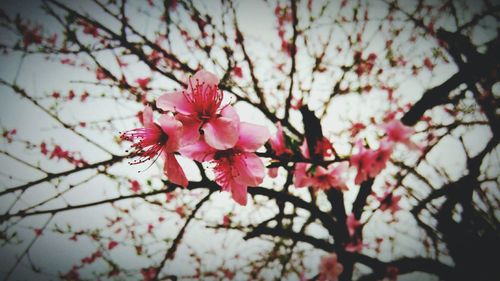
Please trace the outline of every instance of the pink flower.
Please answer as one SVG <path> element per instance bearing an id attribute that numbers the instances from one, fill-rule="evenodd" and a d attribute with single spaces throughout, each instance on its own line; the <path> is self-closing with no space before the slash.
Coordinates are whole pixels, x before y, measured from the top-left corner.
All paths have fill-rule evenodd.
<path id="1" fill-rule="evenodd" d="M 420 149 L 417 145 L 410 140 L 410 136 L 415 132 L 413 128 L 406 126 L 399 120 L 394 119 L 382 125 L 382 126 L 387 136 L 387 140 L 391 142 L 405 144 L 408 148 L 413 149 Z"/>
<path id="2" fill-rule="evenodd" d="M 45 142 L 42 142 L 40 145 L 40 149 L 42 154 L 45 155 L 49 154 L 48 153 L 48 151 L 47 146 Z"/>
<path id="3" fill-rule="evenodd" d="M 286 145 L 285 137 L 281 123 L 277 123 L 277 130 L 276 135 L 271 137 L 269 140 L 271 146 L 273 150 L 277 156 L 286 155 L 292 155 L 293 153 Z"/>
<path id="4" fill-rule="evenodd" d="M 135 80 L 135 81 L 139 86 L 141 89 L 146 90 L 147 90 L 148 85 L 151 79 L 148 77 L 144 78 L 140 78 Z"/>
<path id="5" fill-rule="evenodd" d="M 398 142 L 405 142 L 414 132 L 413 128 L 408 127 L 403 124 L 398 120 L 394 119 L 383 125 L 382 126 L 384 129 L 387 135 L 389 141 Z"/>
<path id="6" fill-rule="evenodd" d="M 357 174 L 355 180 L 355 184 L 359 184 L 367 180 L 369 176 L 371 170 L 373 159 L 373 151 L 367 149 L 358 141 L 357 145 L 359 149 L 358 153 L 351 156 L 350 161 L 351 166 L 357 167 Z"/>
<path id="7" fill-rule="evenodd" d="M 333 163 L 325 167 L 302 162 L 295 164 L 295 170 L 294 174 L 295 178 L 295 187 L 302 187 L 311 186 L 317 190 L 320 189 L 326 190 L 332 188 L 336 188 L 340 190 L 348 190 L 347 186 L 345 185 L 348 166 L 348 162 Z M 317 142 L 315 148 L 315 155 L 319 155 L 321 159 L 333 156 L 334 149 L 331 143 L 327 138 L 324 138 Z M 302 154 L 304 158 L 309 159 L 310 155 L 309 149 L 306 139 L 304 141 L 300 148 Z"/>
<path id="8" fill-rule="evenodd" d="M 175 212 L 182 218 L 184 218 L 186 216 L 186 212 L 184 206 L 185 205 L 180 205 L 175 208 Z"/>
<path id="9" fill-rule="evenodd" d="M 358 123 L 354 123 L 350 129 L 351 135 L 351 137 L 354 137 L 364 129 L 367 127 L 362 123 L 356 122 Z"/>
<path id="10" fill-rule="evenodd" d="M 57 145 L 55 145 L 53 150 L 52 151 L 49 156 L 49 159 L 55 159 L 59 160 L 63 159 L 76 166 L 80 167 L 86 165 L 86 161 L 80 158 L 79 160 L 77 153 L 68 151 L 69 150 L 64 150 L 61 146 Z M 46 146 L 44 142 L 41 147 L 41 152 L 45 155 L 47 155 L 48 151 Z"/>
<path id="11" fill-rule="evenodd" d="M 260 158 L 254 152 L 260 147 L 269 139 L 270 134 L 266 127 L 243 122 L 239 125 L 239 137 L 234 147 L 224 150 L 217 150 L 200 140 L 196 143 L 181 148 L 181 153 L 199 162 L 210 161 L 214 163 L 215 180 L 222 188 L 222 190 L 231 192 L 234 200 L 242 205 L 246 205 L 247 201 L 247 186 L 256 186 L 262 183 L 265 173 L 265 168 Z"/>
<path id="12" fill-rule="evenodd" d="M 304 100 L 303 102 L 303 98 L 299 99 L 292 96 L 291 108 L 295 110 L 299 110 L 299 108 L 303 106 Z"/>
<path id="13" fill-rule="evenodd" d="M 243 77 L 242 69 L 240 67 L 236 66 L 233 69 L 233 74 L 238 77 L 241 78 Z"/>
<path id="14" fill-rule="evenodd" d="M 335 164 L 335 163 L 329 165 L 327 169 L 321 166 L 314 166 L 314 168 L 311 164 L 303 163 L 297 163 L 296 166 L 294 176 L 295 174 L 295 187 L 303 187 L 310 186 L 317 190 L 321 189 L 323 190 L 327 190 L 331 188 L 335 188 L 341 190 L 348 190 L 347 186 L 345 185 L 348 166 L 348 162 L 343 162 Z"/>
<path id="15" fill-rule="evenodd" d="M 16 129 L 8 130 L 4 129 L 3 134 L 2 132 L 2 137 L 6 139 L 8 143 L 12 143 L 14 135 L 16 135 L 17 131 Z M 43 154 L 43 151 L 42 152 Z"/>
<path id="16" fill-rule="evenodd" d="M 300 162 L 295 165 L 294 175 L 295 179 L 294 184 L 297 187 L 306 187 L 311 185 L 312 183 L 312 178 L 309 172 L 310 167 L 311 165 L 306 163 Z"/>
<path id="17" fill-rule="evenodd" d="M 153 267 L 148 267 L 150 268 L 145 268 L 141 269 L 141 273 L 143 277 L 143 281 L 151 281 L 155 279 L 156 275 L 157 269 Z"/>
<path id="18" fill-rule="evenodd" d="M 74 91 L 72 90 L 70 90 L 67 97 L 68 100 L 72 100 L 74 99 L 76 95 Z"/>
<path id="19" fill-rule="evenodd" d="M 77 266 L 73 266 L 71 270 L 62 276 L 63 279 L 64 277 L 64 280 L 73 280 L 77 281 L 82 279 L 80 279 L 79 271 L 78 273 L 79 268 Z"/>
<path id="20" fill-rule="evenodd" d="M 98 250 L 97 250 L 89 256 L 82 258 L 81 261 L 82 263 L 91 264 L 95 262 L 98 258 L 102 257 L 102 253 Z"/>
<path id="21" fill-rule="evenodd" d="M 232 148 L 238 140 L 239 124 L 239 118 L 233 107 L 228 104 L 222 105 L 224 96 L 222 91 L 218 87 L 219 82 L 217 77 L 210 73 L 200 69 L 189 81 L 189 87 L 185 90 L 163 95 L 157 100 L 157 106 L 164 110 L 177 112 L 176 118 L 183 123 L 184 129 L 183 143 L 188 144 L 195 143 L 200 137 L 200 132 L 202 133 L 204 141 L 210 146 L 216 149 L 221 150 Z"/>
<path id="22" fill-rule="evenodd" d="M 372 178 L 378 175 L 386 166 L 387 162 L 390 158 L 392 151 L 392 143 L 385 141 L 381 141 L 380 146 L 377 150 L 373 150 L 367 149 L 358 141 L 357 145 L 359 149 L 358 153 L 351 156 L 350 161 L 351 166 L 356 167 L 358 172 L 355 179 L 355 184 L 359 184 L 365 181 L 369 178 Z"/>
<path id="23" fill-rule="evenodd" d="M 314 148 L 315 149 L 314 154 L 317 155 L 321 156 L 321 158 L 328 158 L 334 156 L 334 149 L 332 143 L 325 137 L 324 136 L 322 140 L 318 140 Z M 305 158 L 310 159 L 310 153 L 308 145 L 307 140 L 304 140 L 304 141 L 300 147 L 301 152 L 304 157 Z"/>
<path id="24" fill-rule="evenodd" d="M 138 193 L 141 189 L 140 183 L 136 180 L 128 180 L 130 184 L 131 185 L 130 190 L 135 193 Z"/>
<path id="25" fill-rule="evenodd" d="M 223 274 L 226 279 L 233 280 L 236 274 L 235 272 L 228 269 L 224 269 L 226 268 L 222 269 Z"/>
<path id="26" fill-rule="evenodd" d="M 361 226 L 362 225 L 359 220 L 356 219 L 354 215 L 354 214 L 351 213 L 347 218 L 346 222 L 348 230 L 350 236 L 353 237 L 354 235 Z"/>
<path id="27" fill-rule="evenodd" d="M 399 206 L 399 202 L 401 198 L 401 195 L 393 195 L 392 191 L 387 190 L 381 197 L 377 196 L 376 197 L 377 199 L 380 203 L 379 209 L 382 211 L 390 210 L 392 214 L 401 209 Z"/>
<path id="28" fill-rule="evenodd" d="M 336 188 L 340 190 L 349 190 L 345 184 L 346 180 L 345 176 L 347 175 L 348 166 L 348 162 L 342 162 L 337 164 L 330 164 L 327 169 L 320 166 L 316 171 L 313 178 L 312 187 L 319 188 L 325 190 L 331 188 Z"/>
<path id="29" fill-rule="evenodd" d="M 426 68 L 430 71 L 432 71 L 434 69 L 434 65 L 430 59 L 429 58 L 425 58 L 423 62 Z"/>
<path id="30" fill-rule="evenodd" d="M 122 139 L 133 142 L 132 147 L 136 150 L 132 153 L 139 158 L 131 164 L 143 163 L 152 159 L 155 161 L 159 156 L 165 157 L 164 172 L 171 182 L 185 187 L 188 185 L 188 181 L 174 154 L 180 147 L 180 140 L 182 133 L 182 123 L 177 120 L 173 117 L 165 114 L 159 118 L 159 124 L 154 123 L 153 118 L 153 110 L 147 106 L 143 113 L 144 128 L 137 128 L 126 132 L 121 135 Z"/>
<path id="31" fill-rule="evenodd" d="M 371 156 L 373 157 L 371 163 L 372 165 L 369 173 L 372 178 L 378 175 L 386 166 L 388 160 L 389 160 L 392 153 L 392 144 L 388 142 L 383 140 L 382 142 L 381 140 L 380 147 L 376 150 L 375 150 Z"/>
<path id="32" fill-rule="evenodd" d="M 99 34 L 97 27 L 91 23 L 83 20 L 82 19 L 79 23 L 84 27 L 83 31 L 85 34 L 92 35 L 94 38 L 100 35 Z"/>
<path id="33" fill-rule="evenodd" d="M 99 68 L 96 69 L 96 79 L 100 81 L 101 80 L 107 79 L 108 77 L 108 76 L 104 69 L 99 67 Z"/>
<path id="34" fill-rule="evenodd" d="M 278 175 L 279 167 L 274 167 L 272 168 L 268 168 L 268 175 L 272 178 L 276 178 Z"/>
<path id="35" fill-rule="evenodd" d="M 358 253 L 362 251 L 364 245 L 359 237 L 356 237 L 358 238 L 353 239 L 347 244 L 345 246 L 345 250 L 348 252 L 354 252 Z"/>
<path id="36" fill-rule="evenodd" d="M 229 215 L 224 215 L 223 218 L 223 224 L 226 228 L 227 227 L 231 224 L 231 219 Z"/>
<path id="37" fill-rule="evenodd" d="M 42 37 L 40 33 L 41 32 L 41 28 L 40 26 L 36 26 L 30 27 L 29 24 L 21 24 L 20 27 L 23 37 L 23 43 L 24 47 L 28 47 L 32 44 L 38 44 L 42 43 Z"/>
<path id="38" fill-rule="evenodd" d="M 111 240 L 108 244 L 108 249 L 110 250 L 116 247 L 117 245 L 118 247 L 118 243 L 115 241 Z"/>
<path id="39" fill-rule="evenodd" d="M 85 102 L 90 95 L 88 92 L 84 92 L 80 97 L 81 102 Z"/>
<path id="40" fill-rule="evenodd" d="M 319 268 L 319 276 L 318 280 L 321 281 L 338 281 L 338 277 L 340 276 L 343 271 L 343 265 L 340 263 L 338 261 L 337 255 L 334 253 L 321 257 Z"/>

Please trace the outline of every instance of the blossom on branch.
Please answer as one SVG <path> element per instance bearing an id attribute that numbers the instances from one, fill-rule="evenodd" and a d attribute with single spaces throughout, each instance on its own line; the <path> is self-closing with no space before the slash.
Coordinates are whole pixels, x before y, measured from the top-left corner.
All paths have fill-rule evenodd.
<path id="1" fill-rule="evenodd" d="M 368 149 L 363 146 L 361 142 L 359 142 L 355 145 L 359 148 L 358 153 L 352 155 L 350 159 L 350 164 L 357 169 L 357 174 L 355 180 L 355 184 L 360 184 L 370 178 L 376 177 L 386 166 L 387 162 L 390 158 L 392 151 L 392 143 L 384 140 L 380 142 L 380 147 L 376 150 Z"/>
<path id="2" fill-rule="evenodd" d="M 344 269 L 343 265 L 338 261 L 338 256 L 334 253 L 321 257 L 319 268 L 319 276 L 318 280 L 321 281 L 338 281 L 338 278 L 342 273 Z"/>
<path id="3" fill-rule="evenodd" d="M 406 126 L 399 120 L 394 119 L 386 123 L 381 126 L 384 130 L 387 136 L 387 140 L 390 142 L 401 143 L 405 145 L 411 149 L 419 149 L 418 145 L 410 140 L 410 136 L 415 133 L 414 129 L 410 127 Z"/>
<path id="4" fill-rule="evenodd" d="M 348 162 L 332 163 L 325 167 L 320 165 L 301 162 L 296 164 L 294 173 L 295 179 L 295 187 L 312 187 L 316 190 L 326 190 L 331 188 L 335 188 L 341 190 L 346 190 L 348 189 L 346 185 L 348 168 Z M 334 156 L 334 148 L 330 141 L 326 137 L 322 137 L 313 147 L 314 153 L 320 159 L 330 158 Z M 300 147 L 303 158 L 311 159 L 307 140 L 306 139 Z"/>
<path id="5" fill-rule="evenodd" d="M 121 135 L 121 139 L 133 142 L 132 146 L 135 150 L 132 154 L 139 158 L 130 164 L 137 164 L 151 160 L 155 161 L 160 156 L 165 157 L 164 172 L 171 182 L 185 187 L 188 185 L 188 181 L 181 167 L 178 162 L 174 153 L 179 149 L 181 136 L 183 131 L 182 123 L 170 115 L 164 114 L 159 118 L 158 124 L 153 121 L 153 110 L 147 106 L 143 113 L 144 128 L 137 128 L 125 132 Z"/>
<path id="6" fill-rule="evenodd" d="M 305 187 L 310 186 L 317 190 L 327 190 L 331 188 L 335 188 L 341 190 L 348 190 L 348 189 L 345 183 L 347 179 L 346 178 L 348 167 L 348 162 L 343 162 L 339 163 L 334 163 L 330 164 L 327 168 L 320 166 L 314 166 L 310 164 L 304 163 L 300 163 L 296 164 L 295 175 L 295 187 Z"/>
<path id="7" fill-rule="evenodd" d="M 231 192 L 233 199 L 241 205 L 246 205 L 247 201 L 247 190 L 248 186 L 256 186 L 262 183 L 265 173 L 265 167 L 261 160 L 254 152 L 260 147 L 269 139 L 270 135 L 269 131 L 265 127 L 244 122 L 239 123 L 239 137 L 237 142 L 234 147 L 223 150 L 218 150 L 210 146 L 205 142 L 200 140 L 196 143 L 181 148 L 181 153 L 186 156 L 200 162 L 210 161 L 214 164 L 215 180 L 222 188 L 222 190 Z"/>
<path id="8" fill-rule="evenodd" d="M 349 234 L 352 238 L 355 235 L 362 225 L 360 221 L 351 213 L 351 214 L 347 216 L 346 222 Z"/>
<path id="9" fill-rule="evenodd" d="M 145 78 L 139 78 L 135 80 L 135 81 L 141 89 L 146 90 L 147 90 L 149 82 L 151 81 L 151 78 L 147 77 Z"/>
<path id="10" fill-rule="evenodd" d="M 277 130 L 276 134 L 269 139 L 269 142 L 274 152 L 277 156 L 288 155 L 293 155 L 293 151 L 289 148 L 287 147 L 286 142 L 285 135 L 283 131 L 283 126 L 282 128 L 281 123 L 276 123 Z"/>
<path id="11" fill-rule="evenodd" d="M 214 74 L 200 69 L 193 77 L 189 79 L 189 85 L 187 89 L 178 92 L 163 94 L 157 101 L 157 106 L 163 110 L 175 112 L 177 120 L 181 121 L 184 127 L 183 143 L 187 144 L 196 142 L 202 135 L 205 142 L 213 148 L 222 150 L 232 148 L 238 140 L 239 122 L 239 117 L 233 107 L 228 104 L 223 105 L 224 94 L 218 87 L 219 80 Z"/>
<path id="12" fill-rule="evenodd" d="M 401 200 L 401 195 L 394 195 L 392 191 L 387 190 L 382 196 L 376 196 L 376 197 L 380 204 L 379 209 L 382 211 L 390 210 L 393 215 L 396 212 L 401 209 L 399 205 L 399 201 Z"/>

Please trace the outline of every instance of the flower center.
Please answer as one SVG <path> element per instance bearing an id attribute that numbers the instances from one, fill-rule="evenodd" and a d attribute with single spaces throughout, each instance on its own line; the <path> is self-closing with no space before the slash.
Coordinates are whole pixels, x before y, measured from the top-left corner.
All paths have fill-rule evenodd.
<path id="1" fill-rule="evenodd" d="M 323 183 L 328 183 L 329 177 L 328 175 L 319 175 L 317 176 L 316 177 L 317 181 Z"/>
<path id="2" fill-rule="evenodd" d="M 153 164 L 159 156 L 163 150 L 164 145 L 168 142 L 169 136 L 163 131 L 159 125 L 155 124 L 154 123 L 154 127 L 144 128 L 138 128 L 125 132 L 121 135 L 121 139 L 133 142 L 131 146 L 133 149 L 132 155 L 136 156 L 138 158 L 135 160 L 130 162 L 130 164 L 138 164 L 143 163 L 151 159 L 154 159 Z"/>
<path id="3" fill-rule="evenodd" d="M 214 160 L 220 160 L 224 158 L 229 160 L 230 162 L 232 157 L 233 156 L 239 153 L 240 152 L 236 150 L 233 148 L 229 148 L 231 149 L 224 150 L 220 150 L 216 152 L 214 156 Z"/>
<path id="4" fill-rule="evenodd" d="M 191 92 L 183 91 L 184 96 L 193 107 L 197 114 L 197 118 L 202 121 L 207 121 L 215 116 L 220 108 L 222 103 L 223 97 L 223 92 L 219 90 L 217 86 L 213 85 L 208 85 L 202 82 L 200 83 L 197 79 L 193 85 L 192 79 L 189 79 L 190 86 Z"/>
<path id="5" fill-rule="evenodd" d="M 159 143 L 163 145 L 162 146 L 166 144 L 169 138 L 169 136 L 164 132 L 162 131 L 164 130 L 161 130 L 161 134 L 159 138 Z"/>

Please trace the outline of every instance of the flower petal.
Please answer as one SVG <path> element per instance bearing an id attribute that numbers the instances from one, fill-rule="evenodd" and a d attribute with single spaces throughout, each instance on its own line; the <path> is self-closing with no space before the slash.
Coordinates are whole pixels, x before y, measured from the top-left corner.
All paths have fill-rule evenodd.
<path id="1" fill-rule="evenodd" d="M 344 161 L 337 164 L 330 164 L 328 167 L 328 172 L 330 175 L 330 182 L 331 186 L 337 188 L 341 190 L 348 190 L 348 188 L 346 184 L 348 171 L 349 167 L 349 163 L 346 161 Z"/>
<path id="2" fill-rule="evenodd" d="M 181 154 L 192 159 L 196 161 L 201 162 L 212 160 L 214 159 L 214 155 L 216 151 L 215 149 L 206 144 L 203 140 L 199 140 L 193 144 L 181 147 L 179 150 Z"/>
<path id="3" fill-rule="evenodd" d="M 151 107 L 150 106 L 146 106 L 143 112 L 143 121 L 144 127 L 149 128 L 154 127 L 153 115 L 153 111 Z"/>
<path id="4" fill-rule="evenodd" d="M 190 102 L 186 98 L 181 90 L 176 92 L 164 94 L 157 99 L 156 103 L 157 107 L 162 109 L 166 111 L 173 111 L 178 112 L 182 114 L 191 115 L 194 111 Z"/>
<path id="5" fill-rule="evenodd" d="M 200 137 L 200 132 L 199 132 L 201 124 L 203 124 L 198 119 L 193 117 L 181 114 L 177 114 L 175 118 L 180 121 L 183 125 L 183 132 L 181 138 L 181 145 L 187 145 L 192 144 L 198 141 Z"/>
<path id="6" fill-rule="evenodd" d="M 181 122 L 177 120 L 173 117 L 166 114 L 163 114 L 159 119 L 159 123 L 163 131 L 167 134 L 168 138 L 164 148 L 167 152 L 174 152 L 178 150 L 180 146 L 180 142 L 183 130 L 183 126 Z"/>
<path id="7" fill-rule="evenodd" d="M 268 175 L 272 178 L 276 178 L 278 175 L 279 167 L 275 167 L 273 168 L 268 168 Z"/>
<path id="8" fill-rule="evenodd" d="M 262 183 L 263 179 L 265 175 L 265 168 L 260 158 L 256 154 L 252 153 L 243 153 L 234 157 L 234 165 L 232 168 L 233 177 L 236 182 L 240 184 L 251 186 L 256 186 Z"/>
<path id="9" fill-rule="evenodd" d="M 297 187 L 304 187 L 309 186 L 313 183 L 311 177 L 306 174 L 307 169 L 308 169 L 310 164 L 302 163 L 297 163 L 295 166 L 294 177 L 295 175 L 295 180 L 294 185 Z"/>
<path id="10" fill-rule="evenodd" d="M 358 172 L 355 178 L 354 184 L 358 185 L 367 180 L 368 179 L 368 175 L 366 171 L 362 170 L 358 170 Z"/>
<path id="11" fill-rule="evenodd" d="M 343 272 L 343 268 L 344 269 L 342 264 L 338 263 L 337 262 L 335 269 L 335 270 L 338 276 L 339 275 Z"/>
<path id="12" fill-rule="evenodd" d="M 164 172 L 165 174 L 171 182 L 179 185 L 185 187 L 187 187 L 188 183 L 188 181 L 183 170 L 182 169 L 177 160 L 175 154 L 171 153 L 165 153 L 165 157 Z"/>
<path id="13" fill-rule="evenodd" d="M 204 83 L 210 86 L 216 86 L 219 84 L 219 80 L 217 77 L 217 76 L 210 72 L 203 70 L 198 70 L 193 77 L 193 79 L 197 80 L 202 83 Z"/>
<path id="14" fill-rule="evenodd" d="M 255 151 L 263 145 L 271 136 L 269 131 L 266 127 L 244 122 L 240 122 L 240 132 L 238 141 L 236 146 L 244 151 L 251 152 Z"/>
<path id="15" fill-rule="evenodd" d="M 247 203 L 247 187 L 248 186 L 235 183 L 234 182 L 231 186 L 231 188 L 232 198 L 239 204 L 245 206 Z"/>
<path id="16" fill-rule="evenodd" d="M 423 146 L 420 146 L 414 142 L 409 139 L 408 139 L 402 143 L 407 146 L 408 149 L 416 151 L 423 152 L 424 148 Z"/>
<path id="17" fill-rule="evenodd" d="M 225 150 L 234 147 L 238 140 L 239 130 L 239 118 L 235 110 L 230 106 L 226 106 L 221 113 L 221 117 L 212 119 L 202 127 L 204 134 L 204 138 L 208 145 L 216 149 L 221 150 Z"/>
<path id="18" fill-rule="evenodd" d="M 277 131 L 275 135 L 270 137 L 269 141 L 271 146 L 271 147 L 277 156 L 279 156 L 287 154 L 292 155 L 293 153 L 286 145 L 285 135 L 283 129 L 283 128 L 280 122 L 276 123 Z"/>

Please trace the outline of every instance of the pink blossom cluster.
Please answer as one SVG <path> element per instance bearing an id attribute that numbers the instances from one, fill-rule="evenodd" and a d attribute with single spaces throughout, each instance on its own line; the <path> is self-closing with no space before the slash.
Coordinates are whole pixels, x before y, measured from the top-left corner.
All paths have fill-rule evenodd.
<path id="1" fill-rule="evenodd" d="M 338 281 L 339 276 L 341 275 L 344 269 L 343 266 L 338 260 L 336 253 L 333 253 L 326 255 L 321 258 L 319 268 L 319 275 L 318 280 L 321 281 Z"/>
<path id="2" fill-rule="evenodd" d="M 261 159 L 254 153 L 269 139 L 270 134 L 267 128 L 259 125 L 241 122 L 235 109 L 225 100 L 224 93 L 218 88 L 219 80 L 215 75 L 201 69 L 194 76 L 189 79 L 187 88 L 180 91 L 165 94 L 158 98 L 156 106 L 165 112 L 155 122 L 152 108 L 146 107 L 142 116 L 144 127 L 131 130 L 122 134 L 121 138 L 132 142 L 133 155 L 137 157 L 133 164 L 145 162 L 160 157 L 164 157 L 164 173 L 171 182 L 184 187 L 188 187 L 188 180 L 177 159 L 178 154 L 199 162 L 212 162 L 216 181 L 224 191 L 231 192 L 233 199 L 241 205 L 247 205 L 247 187 L 261 184 L 265 174 L 265 168 Z"/>
<path id="3" fill-rule="evenodd" d="M 386 190 L 382 196 L 376 196 L 376 198 L 380 204 L 379 209 L 382 211 L 391 210 L 389 211 L 393 214 L 399 210 L 400 210 L 399 201 L 400 201 L 402 196 L 400 195 L 394 195 L 393 192 L 394 191 Z"/>
<path id="4" fill-rule="evenodd" d="M 326 190 L 332 188 L 336 188 L 340 190 L 347 190 L 346 181 L 348 166 L 348 161 L 343 161 L 339 163 L 333 163 L 325 167 L 306 162 L 298 162 L 295 166 L 294 177 L 295 179 L 295 187 L 311 187 L 317 190 Z M 287 146 L 286 139 L 282 126 L 278 122 L 277 127 L 277 134 L 270 139 L 270 144 L 276 156 L 286 157 L 290 157 L 294 155 L 294 152 Z M 324 159 L 329 158 L 334 156 L 332 143 L 326 138 L 324 138 L 316 144 L 314 153 Z M 307 141 L 304 141 L 300 147 L 301 153 L 300 157 L 307 161 L 311 161 Z M 272 177 L 277 175 L 277 168 L 272 168 L 269 173 Z"/>
<path id="5" fill-rule="evenodd" d="M 97 27 L 92 23 L 84 20 L 81 20 L 77 23 L 80 24 L 83 28 L 83 33 L 89 35 L 90 35 L 95 38 L 99 36 L 99 32 Z"/>
<path id="6" fill-rule="evenodd" d="M 358 75 L 358 76 L 362 76 L 364 74 L 368 74 L 372 71 L 375 64 L 376 58 L 377 60 L 377 55 L 373 53 L 370 53 L 366 59 L 362 58 L 362 53 L 357 51 L 354 55 L 354 59 L 356 63 L 356 68 L 355 70 Z"/>
<path id="7" fill-rule="evenodd" d="M 391 119 L 379 127 L 385 131 L 385 137 L 380 142 L 378 149 L 369 149 L 364 146 L 361 141 L 356 142 L 357 153 L 352 155 L 350 159 L 350 164 L 357 169 L 357 174 L 355 180 L 355 184 L 360 184 L 370 178 L 374 178 L 376 176 L 386 167 L 387 163 L 391 156 L 394 146 L 398 143 L 404 144 L 406 146 L 410 149 L 419 150 L 419 147 L 408 138 L 414 133 L 413 129 L 402 124 L 401 121 L 395 119 Z"/>
<path id="8" fill-rule="evenodd" d="M 363 225 L 355 216 L 352 212 L 351 214 L 347 215 L 346 224 L 348 231 L 349 237 L 348 241 L 345 246 L 345 250 L 349 252 L 360 252 L 363 248 L 365 245 L 363 243 L 361 234 Z"/>
<path id="9" fill-rule="evenodd" d="M 341 161 L 341 159 L 335 159 L 335 151 L 331 142 L 326 137 L 316 143 L 314 154 L 324 161 L 321 163 L 312 163 L 307 143 L 305 140 L 300 147 L 299 161 L 295 164 L 294 177 L 294 183 L 296 187 L 311 187 L 316 190 L 326 190 L 332 188 L 344 191 L 347 190 L 348 172 L 349 166 L 354 167 L 357 171 L 354 183 L 358 185 L 365 181 L 378 175 L 386 167 L 387 163 L 391 156 L 394 146 L 398 143 L 404 144 L 411 149 L 418 149 L 418 146 L 408 138 L 414 133 L 414 130 L 404 125 L 398 120 L 392 118 L 379 127 L 385 131 L 385 136 L 381 141 L 378 149 L 370 149 L 365 147 L 360 140 L 355 145 L 357 152 L 350 157 L 349 161 Z M 295 154 L 289 147 L 286 140 L 286 136 L 281 125 L 277 123 L 277 132 L 275 136 L 271 137 L 269 142 L 275 155 L 279 157 L 283 157 L 291 159 Z M 356 134 L 366 127 L 359 123 L 355 125 Z M 277 174 L 277 168 L 271 168 L 269 172 L 270 176 L 275 177 Z"/>
<path id="10" fill-rule="evenodd" d="M 354 183 L 359 184 L 378 175 L 386 166 L 396 143 L 401 143 L 411 148 L 417 147 L 408 139 L 414 131 L 393 118 L 379 127 L 386 133 L 377 149 L 366 148 L 360 140 L 355 145 L 357 152 L 351 156 L 349 161 L 336 159 L 336 153 L 331 142 L 324 137 L 313 146 L 312 158 L 306 139 L 300 147 L 300 152 L 294 152 L 281 125 L 277 123 L 277 133 L 272 137 L 266 127 L 240 121 L 238 114 L 218 87 L 219 81 L 215 75 L 201 69 L 193 77 L 189 78 L 186 89 L 162 95 L 156 100 L 156 107 L 163 112 L 155 122 L 152 108 L 147 106 L 140 117 L 144 127 L 131 130 L 122 134 L 121 138 L 132 142 L 133 154 L 136 158 L 131 164 L 142 163 L 160 157 L 164 158 L 164 173 L 171 182 L 184 187 L 188 187 L 188 180 L 177 159 L 180 155 L 199 162 L 210 162 L 215 176 L 215 181 L 223 190 L 231 193 L 234 200 L 244 206 L 247 202 L 247 187 L 261 184 L 265 175 L 265 168 L 262 161 L 254 152 L 269 140 L 273 155 L 279 158 L 295 162 L 294 178 L 296 187 L 311 187 L 316 190 L 325 190 L 333 188 L 343 191 L 347 189 L 347 179 L 349 167 L 354 167 L 357 171 Z M 277 175 L 277 168 L 270 168 L 269 173 L 272 177 Z M 316 163 L 319 158 L 321 163 Z"/>
<path id="11" fill-rule="evenodd" d="M 83 158 L 82 160 L 81 156 L 79 152 L 72 152 L 64 149 L 59 145 L 55 144 L 50 149 L 44 141 L 40 145 L 40 151 L 43 155 L 48 156 L 49 159 L 64 160 L 65 160 L 69 163 L 74 165 L 78 167 L 82 167 L 86 165 L 87 165 L 87 163 Z"/>
<path id="12" fill-rule="evenodd" d="M 2 133 L 2 137 L 6 139 L 8 143 L 12 143 L 13 141 L 13 136 L 17 134 L 17 130 L 16 129 L 12 129 L 10 130 L 4 129 Z"/>
<path id="13" fill-rule="evenodd" d="M 325 167 L 302 162 L 296 164 L 295 171 L 295 187 L 311 187 L 317 190 L 326 190 L 331 188 L 335 188 L 341 190 L 346 190 L 348 189 L 346 185 L 348 170 L 348 161 L 343 161 L 339 163 L 332 163 Z M 323 137 L 323 140 L 317 143 L 315 153 L 320 155 L 325 159 L 333 156 L 333 147 L 329 140 Z M 305 140 L 301 148 L 302 156 L 307 159 L 310 159 L 307 143 Z"/>
<path id="14" fill-rule="evenodd" d="M 276 18 L 277 16 L 278 22 L 278 35 L 281 41 L 281 50 L 287 54 L 287 55 L 292 56 L 295 52 L 293 44 L 285 37 L 285 24 L 290 23 L 293 21 L 291 10 L 288 6 L 282 7 L 278 4 L 277 5 L 274 11 Z"/>
<path id="15" fill-rule="evenodd" d="M 32 26 L 28 23 L 24 24 L 25 23 L 21 24 L 20 24 L 19 28 L 22 33 L 23 37 L 23 46 L 26 48 L 30 46 L 32 44 L 38 44 L 42 43 L 43 38 L 41 34 L 42 29 L 41 26 L 37 25 Z"/>
<path id="16" fill-rule="evenodd" d="M 379 148 L 375 150 L 365 148 L 363 144 L 359 141 L 356 145 L 358 149 L 358 153 L 351 156 L 350 160 L 351 166 L 355 167 L 358 171 L 355 179 L 355 184 L 360 184 L 370 178 L 372 178 L 379 174 L 386 166 L 387 162 L 390 158 L 393 149 L 392 145 L 388 142 L 382 141 Z"/>

